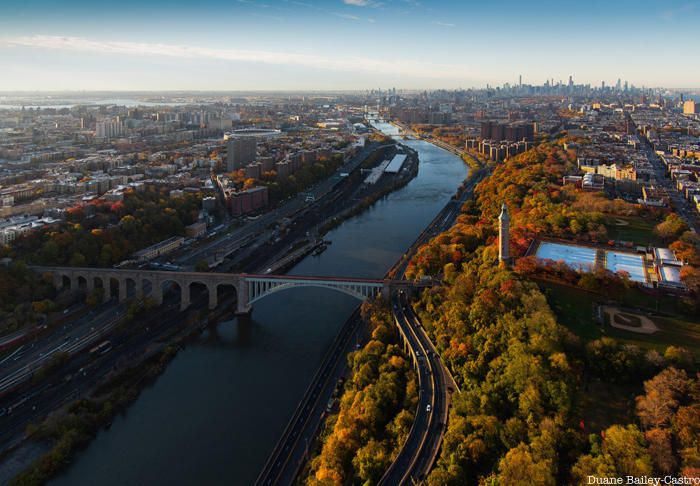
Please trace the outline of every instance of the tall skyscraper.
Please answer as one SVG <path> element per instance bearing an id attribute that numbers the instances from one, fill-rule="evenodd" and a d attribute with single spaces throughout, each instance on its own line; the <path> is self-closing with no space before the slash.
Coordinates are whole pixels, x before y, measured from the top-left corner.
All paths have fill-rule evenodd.
<path id="1" fill-rule="evenodd" d="M 505 203 L 503 203 L 501 212 L 498 219 L 499 221 L 499 262 L 509 263 L 510 259 L 509 252 L 509 222 L 510 220 L 507 207 Z"/>
<path id="2" fill-rule="evenodd" d="M 242 136 L 229 139 L 227 146 L 227 170 L 232 171 L 240 169 L 255 161 L 256 157 L 257 142 L 255 137 L 249 136 Z"/>

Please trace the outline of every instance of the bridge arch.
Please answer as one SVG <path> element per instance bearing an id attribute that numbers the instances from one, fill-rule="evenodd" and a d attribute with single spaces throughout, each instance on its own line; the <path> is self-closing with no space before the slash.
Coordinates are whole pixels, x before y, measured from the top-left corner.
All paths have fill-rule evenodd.
<path id="1" fill-rule="evenodd" d="M 239 290 L 234 283 L 222 282 L 214 285 L 213 293 L 210 294 L 209 308 L 212 309 L 228 299 L 234 297 L 237 299 L 239 298 Z"/>
<path id="2" fill-rule="evenodd" d="M 247 282 L 248 288 L 248 306 L 272 294 L 289 289 L 294 288 L 312 287 L 332 290 L 340 292 L 362 301 L 375 296 L 381 293 L 382 289 L 382 285 L 370 285 L 362 283 L 341 283 L 329 285 L 328 283 L 309 280 L 302 280 L 294 282 L 283 282 L 279 283 L 259 281 L 251 281 Z"/>
<path id="3" fill-rule="evenodd" d="M 196 279 L 186 282 L 186 289 L 182 298 L 183 303 L 182 307 L 185 308 L 185 303 L 186 301 L 188 306 L 190 302 L 200 296 L 206 295 L 208 302 L 212 302 L 212 293 L 216 294 L 216 288 L 213 286 L 201 280 Z"/>
<path id="4" fill-rule="evenodd" d="M 159 305 L 163 303 L 164 295 L 169 292 L 178 292 L 181 308 L 186 308 L 189 304 L 189 299 L 187 299 L 187 305 L 185 305 L 186 297 L 186 291 L 189 291 L 189 287 L 185 286 L 176 278 L 166 278 L 168 279 L 163 279 L 155 283 L 155 287 L 153 290 L 153 294 L 157 304 Z M 189 297 L 189 292 L 187 292 L 187 297 Z"/>

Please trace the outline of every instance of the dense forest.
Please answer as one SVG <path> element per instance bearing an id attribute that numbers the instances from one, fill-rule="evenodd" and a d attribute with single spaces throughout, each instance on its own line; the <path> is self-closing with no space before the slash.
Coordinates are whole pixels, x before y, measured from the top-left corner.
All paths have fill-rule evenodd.
<path id="1" fill-rule="evenodd" d="M 201 207 L 201 195 L 185 194 L 180 197 L 169 197 L 166 189 L 140 192 L 130 191 L 125 194 L 124 200 L 112 203 L 97 199 L 88 204 L 75 206 L 67 211 L 67 221 L 58 227 L 50 227 L 35 231 L 16 240 L 12 246 L 0 249 L 0 255 L 14 258 L 37 264 L 81 266 L 109 266 L 129 258 L 132 253 L 171 236 L 184 235 L 186 226 L 196 221 Z"/>
<path id="2" fill-rule="evenodd" d="M 462 390 L 455 396 L 439 461 L 427 481 L 430 485 L 499 484 L 580 484 L 588 475 L 617 476 L 651 474 L 696 476 L 700 471 L 700 391 L 693 357 L 675 348 L 663 355 L 605 338 L 586 343 L 558 322 L 545 297 L 526 272 L 515 271 L 497 263 L 495 220 L 504 200 L 511 210 L 512 250 L 517 257 L 524 254 L 533 236 L 544 235 L 593 242 L 607 241 L 606 223 L 611 215 L 641 215 L 646 210 L 560 184 L 574 157 L 558 143 L 547 143 L 497 166 L 491 177 L 478 184 L 475 200 L 466 204 L 457 225 L 422 248 L 409 269 L 412 276 L 441 274 L 447 285 L 425 292 L 415 307 Z M 639 391 L 634 414 L 601 430 L 589 429 L 582 401 L 592 380 L 612 381 Z M 687 252 L 697 251 L 692 242 L 678 240 Z M 674 237 L 683 229 L 676 227 Z"/>
<path id="3" fill-rule="evenodd" d="M 388 304 L 379 301 L 363 304 L 363 317 L 369 328 L 370 338 L 366 345 L 348 356 L 350 376 L 346 382 L 340 398 L 339 410 L 326 419 L 320 452 L 313 458 L 306 479 L 307 485 L 336 484 L 376 484 L 398 453 L 411 428 L 418 399 L 417 379 L 409 358 L 403 351 L 394 329 Z"/>
<path id="4" fill-rule="evenodd" d="M 71 302 L 67 299 L 57 302 L 58 296 L 52 284 L 27 268 L 26 264 L 34 264 L 109 267 L 130 257 L 132 253 L 171 236 L 185 234 L 185 226 L 196 221 L 201 205 L 201 195 L 187 194 L 181 197 L 169 198 L 167 190 L 151 190 L 142 192 L 127 191 L 123 201 L 110 203 L 100 200 L 71 208 L 67 212 L 66 221 L 54 226 L 36 230 L 21 237 L 10 246 L 0 246 L 0 258 L 8 257 L 13 260 L 11 264 L 0 267 L 0 335 L 15 331 L 25 326 L 39 323 L 47 313 L 61 309 Z"/>

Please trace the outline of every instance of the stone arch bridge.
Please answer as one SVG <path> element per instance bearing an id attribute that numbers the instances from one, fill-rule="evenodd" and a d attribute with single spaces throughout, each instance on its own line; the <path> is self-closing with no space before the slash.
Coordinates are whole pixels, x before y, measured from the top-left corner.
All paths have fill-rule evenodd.
<path id="1" fill-rule="evenodd" d="M 415 283 L 404 280 L 389 280 L 325 277 L 291 276 L 199 272 L 178 272 L 129 269 L 31 266 L 35 272 L 52 275 L 54 284 L 58 289 L 67 288 L 74 290 L 83 289 L 90 293 L 97 288 L 104 288 L 104 298 L 114 294 L 121 303 L 131 298 L 139 300 L 148 297 L 153 299 L 157 305 L 162 304 L 164 293 L 173 286 L 179 287 L 181 299 L 181 310 L 190 306 L 192 286 L 196 285 L 207 288 L 209 309 L 217 308 L 220 289 L 228 287 L 235 289 L 237 303 L 235 311 L 239 314 L 246 314 L 250 312 L 254 303 L 270 294 L 296 287 L 318 287 L 332 289 L 362 300 L 381 294 L 387 298 L 391 290 L 430 286 L 432 282 Z"/>

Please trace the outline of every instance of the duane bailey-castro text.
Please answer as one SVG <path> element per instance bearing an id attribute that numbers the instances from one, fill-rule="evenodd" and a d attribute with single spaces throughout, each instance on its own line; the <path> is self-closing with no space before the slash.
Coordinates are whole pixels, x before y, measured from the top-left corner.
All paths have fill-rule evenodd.
<path id="1" fill-rule="evenodd" d="M 587 478 L 587 485 L 700 485 L 700 477 L 676 477 L 668 475 L 662 477 L 640 476 L 605 477 L 589 475 Z"/>

